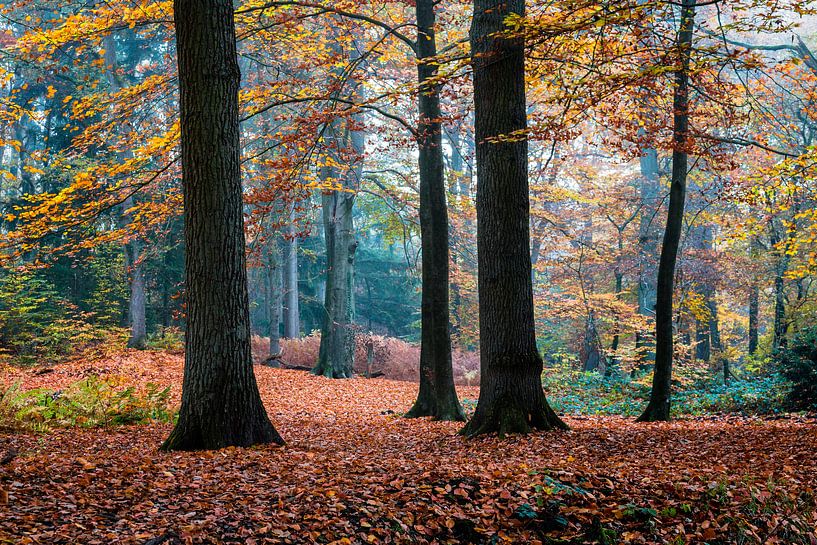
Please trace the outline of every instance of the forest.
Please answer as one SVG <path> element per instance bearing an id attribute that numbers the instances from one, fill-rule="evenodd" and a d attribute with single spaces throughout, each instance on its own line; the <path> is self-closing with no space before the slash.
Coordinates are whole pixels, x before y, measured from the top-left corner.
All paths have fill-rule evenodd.
<path id="1" fill-rule="evenodd" d="M 242 0 L 6 0 L 0 11 L 0 544 L 486 544 L 817 544 L 817 39 L 817 2 L 798 0 Z"/>

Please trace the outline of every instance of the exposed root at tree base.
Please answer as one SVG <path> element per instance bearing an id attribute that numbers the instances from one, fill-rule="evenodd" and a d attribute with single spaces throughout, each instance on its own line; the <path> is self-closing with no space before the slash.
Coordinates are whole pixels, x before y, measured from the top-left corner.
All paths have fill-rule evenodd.
<path id="1" fill-rule="evenodd" d="M 636 421 L 637 422 L 668 422 L 670 419 L 669 403 L 663 403 L 657 404 L 650 400 L 646 409 Z"/>
<path id="2" fill-rule="evenodd" d="M 569 428 L 555 413 L 545 400 L 542 407 L 537 408 L 534 412 L 530 412 L 525 408 L 516 403 L 497 403 L 495 407 L 486 411 L 480 412 L 479 408 L 474 416 L 460 432 L 461 436 L 472 437 L 496 432 L 502 438 L 509 434 L 527 434 L 534 430 L 546 431 L 553 430 L 568 430 Z"/>

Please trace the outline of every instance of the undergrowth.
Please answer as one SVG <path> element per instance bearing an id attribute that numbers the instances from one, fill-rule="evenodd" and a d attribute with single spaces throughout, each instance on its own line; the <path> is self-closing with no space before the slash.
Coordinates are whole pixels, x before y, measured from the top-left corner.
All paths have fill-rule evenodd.
<path id="1" fill-rule="evenodd" d="M 775 373 L 759 376 L 749 376 L 731 380 L 728 384 L 724 384 L 719 376 L 693 371 L 678 370 L 673 386 L 672 409 L 676 416 L 696 416 L 715 413 L 774 414 L 783 411 L 789 386 L 783 377 Z M 558 412 L 570 415 L 619 415 L 635 417 L 642 412 L 649 399 L 651 384 L 651 374 L 634 378 L 624 375 L 605 376 L 597 372 L 586 372 L 560 366 L 546 369 L 543 375 L 543 384 L 549 401 Z"/>
<path id="2" fill-rule="evenodd" d="M 0 429 L 15 431 L 46 431 L 54 427 L 83 427 L 88 428 L 147 423 L 152 421 L 171 422 L 175 415 L 168 407 L 170 388 L 163 388 L 151 383 L 146 385 L 142 392 L 131 386 L 126 385 L 123 379 L 115 377 L 100 377 L 95 375 L 75 382 L 61 390 L 51 390 L 43 388 L 26 390 L 21 388 L 19 382 L 0 390 Z"/>

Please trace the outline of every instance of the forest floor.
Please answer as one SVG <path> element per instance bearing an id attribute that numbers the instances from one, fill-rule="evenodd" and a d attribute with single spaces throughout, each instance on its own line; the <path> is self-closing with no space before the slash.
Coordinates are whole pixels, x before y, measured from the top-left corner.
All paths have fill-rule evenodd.
<path id="1" fill-rule="evenodd" d="M 59 429 L 44 433 L 0 433 L 0 454 L 15 448 L 16 458 L 0 468 L 0 543 L 78 544 L 277 543 L 729 543 L 817 543 L 817 421 L 799 417 L 772 420 L 713 417 L 680 420 L 663 424 L 636 424 L 632 420 L 613 417 L 566 418 L 572 431 L 533 434 L 525 437 L 464 439 L 456 434 L 462 424 L 401 419 L 414 400 L 417 384 L 377 379 L 331 380 L 301 372 L 256 367 L 258 382 L 270 416 L 287 445 L 193 453 L 161 453 L 156 449 L 172 428 L 169 424 L 92 429 Z M 157 352 L 128 352 L 94 360 L 78 360 L 39 375 L 36 369 L 6 372 L 5 380 L 21 380 L 25 387 L 59 388 L 91 374 L 126 375 L 132 383 L 172 385 L 172 402 L 178 403 L 182 374 L 182 356 Z M 461 398 L 476 399 L 477 388 L 459 388 Z"/>

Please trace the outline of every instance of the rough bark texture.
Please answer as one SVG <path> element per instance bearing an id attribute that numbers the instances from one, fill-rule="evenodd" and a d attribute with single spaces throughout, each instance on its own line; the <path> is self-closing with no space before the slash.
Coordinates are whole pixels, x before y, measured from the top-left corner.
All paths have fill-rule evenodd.
<path id="1" fill-rule="evenodd" d="M 529 192 L 527 174 L 527 140 L 522 132 L 526 127 L 526 106 L 524 76 L 524 44 L 522 39 L 496 35 L 504 29 L 504 19 L 511 14 L 524 14 L 524 0 L 513 0 L 499 4 L 491 0 L 475 0 L 471 36 L 474 94 L 477 173 L 478 276 L 481 368 L 480 394 L 475 414 L 460 433 L 470 436 L 486 433 L 525 433 L 533 429 L 567 428 L 546 402 L 541 381 L 543 363 L 536 346 L 532 293 L 530 251 Z M 500 137 L 513 137 L 511 141 L 496 141 Z"/>
<path id="2" fill-rule="evenodd" d="M 681 22 L 678 38 L 679 63 L 675 75 L 673 136 L 674 144 L 670 193 L 667 220 L 659 263 L 656 298 L 656 341 L 655 364 L 650 402 L 638 421 L 666 421 L 670 419 L 671 383 L 673 356 L 673 306 L 674 276 L 683 220 L 686 191 L 688 160 L 689 100 L 689 70 L 696 0 L 683 0 L 681 11 Z"/>
<path id="3" fill-rule="evenodd" d="M 457 397 L 453 377 L 449 312 L 449 259 L 448 226 L 439 87 L 433 80 L 437 72 L 436 64 L 426 61 L 436 57 L 434 0 L 416 0 L 416 11 L 418 30 L 417 42 L 419 95 L 418 100 L 419 119 L 418 132 L 420 187 L 420 216 L 422 255 L 421 350 L 420 361 L 420 383 L 417 401 L 405 416 L 410 417 L 431 416 L 438 420 L 464 421 L 465 417 Z"/>
<path id="4" fill-rule="evenodd" d="M 180 89 L 181 146 L 184 201 L 186 257 L 185 270 L 187 317 L 185 364 L 181 407 L 177 425 L 162 446 L 163 450 L 195 450 L 283 442 L 268 418 L 261 400 L 252 368 L 241 188 L 238 99 L 240 76 L 237 60 L 232 1 L 226 0 L 174 0 L 174 8 Z"/>

